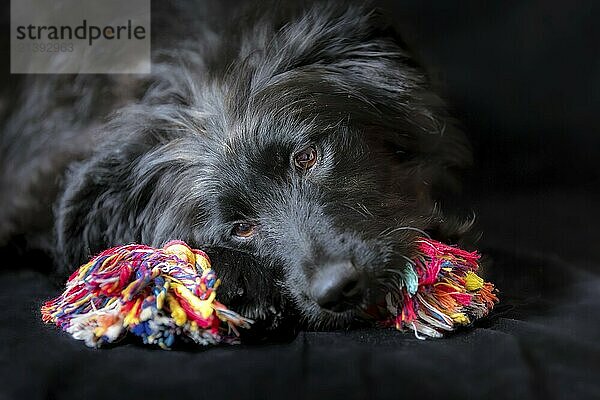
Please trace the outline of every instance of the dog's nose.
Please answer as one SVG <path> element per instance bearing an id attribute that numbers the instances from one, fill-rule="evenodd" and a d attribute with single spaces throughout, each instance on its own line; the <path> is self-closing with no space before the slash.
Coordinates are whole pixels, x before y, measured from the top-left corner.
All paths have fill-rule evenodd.
<path id="1" fill-rule="evenodd" d="M 354 307 L 360 303 L 364 295 L 365 283 L 364 276 L 354 267 L 350 261 L 330 263 L 321 266 L 313 278 L 310 287 L 311 294 L 313 298 L 322 308 L 336 312 L 342 312 Z"/>

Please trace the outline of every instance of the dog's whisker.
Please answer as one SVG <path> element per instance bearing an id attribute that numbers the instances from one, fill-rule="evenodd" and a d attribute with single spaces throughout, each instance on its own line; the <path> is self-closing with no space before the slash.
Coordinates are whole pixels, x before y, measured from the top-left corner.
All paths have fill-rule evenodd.
<path id="1" fill-rule="evenodd" d="M 399 275 L 403 275 L 404 274 L 400 271 L 395 269 L 385 269 L 382 271 L 387 272 L 388 272 Z"/>
<path id="2" fill-rule="evenodd" d="M 408 264 L 414 267 L 415 265 L 415 264 L 414 260 L 410 259 L 410 258 L 403 254 L 400 254 L 400 256 L 406 260 Z"/>
<path id="3" fill-rule="evenodd" d="M 401 227 L 393 228 L 393 229 L 389 231 L 384 234 L 385 230 L 380 233 L 380 237 L 382 236 L 386 237 L 391 235 L 394 233 L 401 231 L 414 231 L 428 238 L 432 238 L 431 237 L 428 233 L 421 229 L 415 227 L 409 226 L 403 226 Z"/>
<path id="4" fill-rule="evenodd" d="M 345 207 L 350 209 L 365 218 L 369 218 L 369 215 L 364 212 L 357 209 L 347 204 L 344 204 Z M 372 217 L 372 214 L 371 215 Z"/>
<path id="5" fill-rule="evenodd" d="M 374 214 L 362 203 L 357 203 L 357 206 L 363 210 L 368 216 L 373 217 L 374 217 Z"/>

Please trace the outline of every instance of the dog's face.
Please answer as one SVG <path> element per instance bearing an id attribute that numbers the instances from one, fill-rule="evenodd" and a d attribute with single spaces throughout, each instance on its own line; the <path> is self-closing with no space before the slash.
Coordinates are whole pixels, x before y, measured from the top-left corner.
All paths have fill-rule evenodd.
<path id="1" fill-rule="evenodd" d="M 194 70 L 168 65 L 161 70 L 165 84 L 152 86 L 143 103 L 125 110 L 107 126 L 117 143 L 108 144 L 72 176 L 58 211 L 59 251 L 78 261 L 106 246 L 134 241 L 158 245 L 172 239 L 182 239 L 197 247 L 207 249 L 223 282 L 220 301 L 249 316 L 263 318 L 290 305 L 314 325 L 331 326 L 349 322 L 374 300 L 382 287 L 405 268 L 415 236 L 439 223 L 431 193 L 449 169 L 463 164 L 468 158 L 461 134 L 448 122 L 439 99 L 428 90 L 426 81 L 395 38 L 359 9 L 350 9 L 338 15 L 332 8 L 313 11 L 297 22 L 272 31 L 272 36 L 248 34 L 236 57 L 227 59 L 233 51 L 215 52 Z"/>
<path id="2" fill-rule="evenodd" d="M 347 122 L 334 125 L 326 123 L 332 117 L 326 109 L 331 100 L 321 107 L 309 109 L 310 122 L 290 121 L 269 126 L 269 114 L 257 113 L 262 123 L 256 132 L 249 131 L 247 121 L 239 125 L 240 132 L 231 131 L 209 156 L 205 155 L 205 167 L 212 175 L 199 189 L 211 194 L 201 201 L 204 217 L 202 225 L 195 235 L 193 241 L 244 253 L 257 259 L 257 272 L 248 267 L 247 274 L 269 274 L 275 281 L 264 282 L 265 287 L 250 286 L 247 290 L 262 291 L 281 290 L 284 296 L 288 296 L 310 322 L 326 325 L 346 322 L 372 301 L 384 278 L 389 276 L 389 269 L 402 269 L 411 253 L 411 239 L 431 221 L 431 209 L 423 188 L 416 184 L 410 171 L 414 166 L 397 147 L 379 140 L 377 134 Z M 353 109 L 343 108 L 346 114 L 361 112 Z M 218 256 L 214 266 L 219 271 Z M 353 106 L 346 102 L 343 107 Z"/>

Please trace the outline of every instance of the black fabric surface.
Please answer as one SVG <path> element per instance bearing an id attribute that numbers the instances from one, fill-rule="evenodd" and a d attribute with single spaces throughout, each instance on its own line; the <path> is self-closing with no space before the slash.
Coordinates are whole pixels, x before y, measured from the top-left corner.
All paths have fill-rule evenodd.
<path id="1" fill-rule="evenodd" d="M 390 329 L 299 333 L 294 339 L 278 343 L 164 352 L 129 343 L 106 350 L 92 350 L 39 320 L 40 303 L 60 292 L 46 274 L 48 261 L 27 252 L 11 259 L 12 249 L 0 251 L 0 399 L 225 398 L 326 399 L 407 398 L 600 399 L 600 257 L 597 252 L 600 242 L 599 177 L 600 141 L 597 118 L 600 88 L 597 11 L 599 2 L 509 1 L 426 2 L 416 1 L 383 1 L 392 19 L 404 23 L 406 40 L 443 85 L 444 93 L 472 140 L 477 165 L 468 178 L 465 204 L 476 212 L 483 235 L 478 248 L 492 261 L 487 274 L 500 290 L 501 302 L 494 313 L 475 327 L 441 340 L 422 341 Z"/>
<path id="2" fill-rule="evenodd" d="M 554 242 L 563 235 L 530 212 L 538 208 L 542 200 L 545 208 L 563 208 L 589 212 L 596 205 L 585 196 L 560 193 L 516 195 L 513 201 L 479 200 L 480 216 L 482 225 L 490 224 L 496 234 L 486 240 L 497 247 L 481 249 L 493 261 L 487 273 L 500 289 L 502 301 L 491 317 L 479 322 L 475 328 L 463 331 L 444 339 L 423 341 L 391 329 L 325 332 L 301 332 L 292 342 L 164 352 L 129 343 L 103 350 L 89 349 L 51 326 L 44 326 L 39 319 L 39 306 L 43 300 L 55 295 L 57 290 L 43 273 L 28 269 L 2 274 L 3 289 L 0 299 L 4 311 L 0 315 L 2 395 L 16 399 L 168 398 L 176 394 L 182 398 L 344 398 L 348 399 L 417 397 L 430 398 L 514 398 L 575 399 L 600 397 L 600 326 L 597 315 L 600 308 L 600 278 L 594 271 L 594 243 L 578 242 L 565 234 L 562 249 Z M 26 257 L 14 262 L 14 268 L 32 266 Z M 566 260 L 558 250 L 573 251 Z M 571 233 L 569 224 L 561 227 Z"/>

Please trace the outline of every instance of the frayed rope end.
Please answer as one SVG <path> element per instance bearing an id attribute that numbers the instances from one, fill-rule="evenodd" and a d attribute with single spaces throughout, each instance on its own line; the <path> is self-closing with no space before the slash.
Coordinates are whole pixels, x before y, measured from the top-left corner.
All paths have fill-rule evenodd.
<path id="1" fill-rule="evenodd" d="M 497 292 L 493 284 L 486 282 L 476 274 L 479 267 L 479 253 L 470 252 L 426 238 L 422 238 L 417 241 L 417 256 L 407 266 L 406 278 L 399 293 L 390 293 L 386 298 L 387 310 L 396 310 L 394 318 L 390 321 L 399 331 L 412 330 L 419 339 L 443 337 L 444 332 L 454 331 L 457 327 L 469 325 L 476 319 L 486 316 L 498 301 Z"/>
<path id="2" fill-rule="evenodd" d="M 157 345 L 165 349 L 171 348 L 177 337 L 183 337 L 202 345 L 237 342 L 238 328 L 249 328 L 253 321 L 237 314 L 216 301 L 216 291 L 220 283 L 211 267 L 209 257 L 201 251 L 192 249 L 182 241 L 168 242 L 162 250 L 140 245 L 128 245 L 107 249 L 74 272 L 67 282 L 65 291 L 58 297 L 45 303 L 41 309 L 43 322 L 54 323 L 76 339 L 83 340 L 89 347 L 96 347 L 119 340 L 128 332 L 141 337 L 144 343 Z"/>

